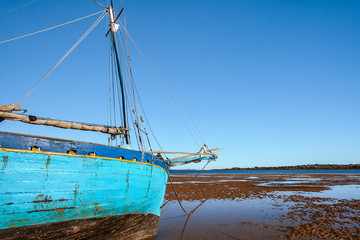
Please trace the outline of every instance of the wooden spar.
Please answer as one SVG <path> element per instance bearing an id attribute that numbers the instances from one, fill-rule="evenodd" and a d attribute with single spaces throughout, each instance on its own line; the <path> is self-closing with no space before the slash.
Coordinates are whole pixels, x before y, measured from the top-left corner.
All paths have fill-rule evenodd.
<path id="1" fill-rule="evenodd" d="M 20 121 L 25 123 L 50 126 L 61 128 L 69 129 L 73 129 L 87 131 L 92 131 L 105 133 L 115 135 L 125 135 L 127 130 L 131 130 L 123 127 L 118 127 L 101 125 L 93 124 L 81 123 L 69 121 L 65 121 L 45 118 L 42 118 L 29 115 L 24 115 L 10 112 L 0 111 L 0 119 L 5 119 L 15 121 Z"/>
<path id="2" fill-rule="evenodd" d="M 0 111 L 10 112 L 13 111 L 20 111 L 21 109 L 19 105 L 17 104 L 10 104 L 8 105 L 0 105 Z"/>
<path id="3" fill-rule="evenodd" d="M 190 154 L 186 155 L 173 158 L 169 159 L 170 161 L 174 160 L 181 159 L 194 156 L 198 155 L 207 156 L 216 156 L 216 154 L 210 153 L 198 154 L 200 153 L 192 153 L 194 154 Z"/>
<path id="4" fill-rule="evenodd" d="M 178 152 L 162 151 L 144 151 L 147 153 L 158 153 L 173 154 L 196 154 L 198 153 L 183 152 Z M 207 150 L 208 151 L 215 151 L 219 149 L 220 148 L 215 148 Z"/>
<path id="5" fill-rule="evenodd" d="M 214 149 L 209 149 L 204 152 L 191 153 L 187 152 L 179 152 L 161 151 L 146 151 L 146 153 L 151 153 L 149 154 L 157 153 L 174 154 L 187 154 L 185 155 L 173 158 L 167 159 L 171 161 L 175 160 L 182 159 L 195 156 L 197 155 L 200 157 L 212 156 L 215 157 L 216 160 L 217 156 L 215 153 L 216 152 L 223 150 L 224 148 L 223 149 L 217 148 L 212 148 Z"/>

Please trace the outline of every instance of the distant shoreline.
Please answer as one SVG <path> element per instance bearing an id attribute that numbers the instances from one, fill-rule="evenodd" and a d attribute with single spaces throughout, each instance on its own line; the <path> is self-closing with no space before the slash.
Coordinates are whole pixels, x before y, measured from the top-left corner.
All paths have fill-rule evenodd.
<path id="1" fill-rule="evenodd" d="M 277 171 L 275 170 L 284 171 L 300 171 L 307 170 L 311 172 L 312 170 L 316 171 L 317 170 L 355 170 L 359 171 L 360 169 L 360 164 L 311 164 L 307 165 L 288 166 L 270 167 L 257 167 L 241 168 L 237 167 L 220 169 L 210 169 L 208 170 L 206 169 L 201 172 L 213 173 L 211 172 L 226 172 L 230 173 L 233 171 L 245 171 L 243 172 L 250 171 L 267 171 L 272 170 Z M 192 172 L 197 173 L 201 170 L 191 169 L 171 169 L 170 172 L 175 173 Z"/>
<path id="2" fill-rule="evenodd" d="M 313 164 L 309 165 L 305 165 L 289 166 L 269 167 L 262 167 L 242 168 L 237 167 L 221 169 L 214 169 L 209 171 L 211 171 L 224 170 L 222 171 L 242 170 L 343 170 L 360 169 L 360 164 Z"/>

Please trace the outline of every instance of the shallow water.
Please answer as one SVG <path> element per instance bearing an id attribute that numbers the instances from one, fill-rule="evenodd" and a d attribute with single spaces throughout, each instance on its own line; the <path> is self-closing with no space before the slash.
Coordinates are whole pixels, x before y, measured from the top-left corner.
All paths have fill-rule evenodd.
<path id="1" fill-rule="evenodd" d="M 263 239 L 271 235 L 277 235 L 282 234 L 268 225 L 273 222 L 273 217 L 287 211 L 287 207 L 284 205 L 280 208 L 275 207 L 272 199 L 266 199 L 243 200 L 208 200 L 201 206 L 189 218 L 186 226 L 187 215 L 182 210 L 176 201 L 169 202 L 163 209 L 161 215 L 157 239 L 180 239 L 182 234 L 183 239 Z M 184 201 L 182 206 L 190 211 L 200 204 L 200 201 Z M 267 226 L 265 231 L 254 233 L 253 231 L 259 226 L 253 226 L 252 222 L 256 222 L 258 225 Z"/>
<path id="2" fill-rule="evenodd" d="M 344 169 L 342 170 L 204 170 L 200 173 L 203 175 L 224 174 L 360 174 L 360 169 Z M 170 173 L 173 174 L 186 176 L 188 174 L 196 174 L 200 171 L 198 170 L 171 170 Z"/>
<path id="3" fill-rule="evenodd" d="M 245 182 L 249 180 L 239 179 L 241 180 L 232 179 L 228 179 L 230 180 L 222 180 L 206 181 L 190 181 L 176 182 L 172 182 L 172 184 L 176 184 L 193 183 L 212 183 L 229 182 Z M 170 185 L 171 183 L 169 182 L 166 184 Z"/>
<path id="4" fill-rule="evenodd" d="M 157 238 L 158 240 L 173 239 L 270 239 L 274 237 L 286 240 L 289 236 L 304 236 L 323 239 L 327 236 L 338 238 L 343 237 L 360 237 L 360 210 L 358 202 L 352 202 L 360 200 L 360 175 L 334 175 L 314 176 L 302 173 L 290 175 L 267 175 L 245 176 L 240 180 L 237 174 L 232 177 L 228 175 L 218 175 L 211 180 L 207 179 L 201 180 L 187 180 L 186 175 L 182 175 L 183 181 L 177 179 L 176 185 L 196 183 L 201 188 L 205 188 L 209 184 L 224 184 L 219 186 L 239 192 L 239 189 L 226 185 L 230 182 L 236 182 L 240 184 L 245 184 L 244 180 L 253 181 L 254 193 L 259 187 L 265 189 L 269 187 L 276 190 L 269 191 L 265 194 L 258 194 L 232 199 L 220 199 L 215 196 L 209 198 L 189 217 L 181 209 L 178 202 L 174 200 L 167 202 L 162 209 Z M 189 212 L 198 206 L 202 201 L 182 201 L 184 208 Z M 299 184 L 308 187 L 306 191 L 301 190 L 287 191 L 287 187 L 295 187 Z M 342 228 L 346 232 L 337 232 L 331 233 L 332 229 Z M 309 231 L 305 228 L 307 224 L 314 224 L 309 227 Z M 328 223 L 321 219 L 330 219 Z M 327 225 L 323 227 L 324 221 Z M 296 231 L 298 225 L 300 230 Z M 304 229 L 300 228 L 304 224 Z"/>
<path id="5" fill-rule="evenodd" d="M 339 186 L 332 186 L 330 190 L 325 190 L 320 192 L 312 193 L 304 193 L 304 195 L 314 197 L 326 198 L 345 199 L 350 200 L 355 199 L 360 200 L 360 185 L 341 185 Z"/>
<path id="6" fill-rule="evenodd" d="M 301 186 L 303 186 L 309 183 L 313 184 L 314 183 L 317 181 L 322 180 L 318 178 L 302 177 L 304 178 L 293 178 L 285 179 L 285 181 L 272 181 L 256 184 L 259 186 L 274 186 L 278 185 L 291 186 L 300 186 L 299 184 L 303 184 Z"/>

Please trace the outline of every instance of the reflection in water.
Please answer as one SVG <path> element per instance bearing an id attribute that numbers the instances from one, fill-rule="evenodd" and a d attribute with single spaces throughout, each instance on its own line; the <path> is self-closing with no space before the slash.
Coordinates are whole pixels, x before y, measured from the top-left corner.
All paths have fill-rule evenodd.
<path id="1" fill-rule="evenodd" d="M 295 178 L 285 178 L 284 181 L 278 181 L 280 180 L 273 181 L 269 181 L 264 183 L 260 183 L 256 185 L 258 186 L 276 186 L 280 185 L 287 186 L 305 186 L 308 184 L 313 184 L 322 179 L 318 178 L 302 177 L 300 177 L 302 178 L 299 177 Z M 317 187 L 315 184 L 314 187 Z"/>
<path id="2" fill-rule="evenodd" d="M 176 200 L 165 201 L 161 214 L 157 239 L 161 240 L 186 239 L 268 239 L 276 238 L 285 239 L 309 239 L 318 238 L 323 239 L 330 238 L 337 239 L 341 238 L 350 239 L 360 235 L 360 176 L 332 176 L 326 175 L 313 177 L 304 175 L 282 175 L 277 176 L 271 175 L 245 176 L 241 178 L 234 175 L 233 179 L 228 175 L 222 179 L 218 176 L 213 178 L 203 177 L 203 184 L 195 185 L 188 184 L 195 179 L 182 177 L 184 185 L 177 185 L 180 196 L 184 199 L 188 199 L 185 194 L 190 194 L 197 199 L 210 198 L 206 201 L 195 200 L 181 201 L 184 209 L 194 209 L 190 215 L 185 214 Z M 224 198 L 224 193 L 230 193 L 231 198 Z M 300 183 L 307 187 L 293 188 Z M 200 188 L 202 192 L 193 192 Z M 239 181 L 243 179 L 249 179 L 245 182 Z M 259 183 L 268 183 L 260 186 Z M 181 182 L 180 178 L 175 181 Z M 200 182 L 197 178 L 196 182 Z"/>
<path id="3" fill-rule="evenodd" d="M 355 199 L 360 199 L 360 185 L 342 185 L 340 186 L 334 186 L 330 187 L 330 189 L 315 193 L 304 193 L 302 194 L 308 196 L 313 197 L 327 198 L 344 199 L 350 200 Z"/>
<path id="4" fill-rule="evenodd" d="M 167 220 L 179 218 L 184 218 L 184 216 L 187 216 L 182 229 L 180 239 L 181 240 L 183 239 L 183 237 L 187 224 L 191 216 L 195 213 L 197 209 L 203 205 L 207 200 L 204 200 L 200 202 L 200 204 L 193 209 L 189 214 L 185 214 L 173 217 L 167 217 L 169 218 L 163 217 L 162 216 L 161 220 Z M 170 201 L 171 203 L 170 199 L 163 204 L 161 208 L 165 207 Z M 178 202 L 173 202 L 170 204 L 175 204 Z"/>
<path id="5" fill-rule="evenodd" d="M 171 201 L 163 209 L 161 215 L 158 236 L 158 240 L 167 239 L 236 239 L 263 239 L 268 236 L 283 234 L 275 229 L 270 227 L 273 217 L 278 215 L 287 211 L 284 206 L 279 207 L 279 201 L 274 201 L 269 198 L 265 199 L 243 200 L 218 200 L 210 199 L 200 207 L 191 215 L 184 214 L 176 201 Z M 183 204 L 187 209 L 199 205 L 199 201 L 182 201 Z M 265 227 L 264 231 L 253 232 L 260 227 Z M 293 205 L 289 203 L 288 206 Z"/>
<path id="6" fill-rule="evenodd" d="M 188 214 L 182 230 L 180 240 L 184 239 L 183 238 L 183 235 L 188 222 L 188 221 L 192 215 L 193 214 L 194 214 L 197 209 L 204 204 L 207 200 L 202 201 L 194 210 L 192 210 L 190 214 Z"/>

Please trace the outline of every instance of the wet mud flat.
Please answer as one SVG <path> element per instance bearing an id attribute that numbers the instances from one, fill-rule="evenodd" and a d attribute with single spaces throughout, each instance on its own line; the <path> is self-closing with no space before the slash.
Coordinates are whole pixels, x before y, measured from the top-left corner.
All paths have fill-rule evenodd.
<path id="1" fill-rule="evenodd" d="M 184 212 L 179 205 L 169 182 L 159 224 L 158 239 L 310 239 L 360 239 L 360 174 L 254 174 L 250 175 L 240 174 L 224 174 L 220 175 L 175 175 L 171 177 L 175 191 L 182 202 L 184 209 L 189 212 L 198 207 L 196 211 L 189 217 Z"/>

